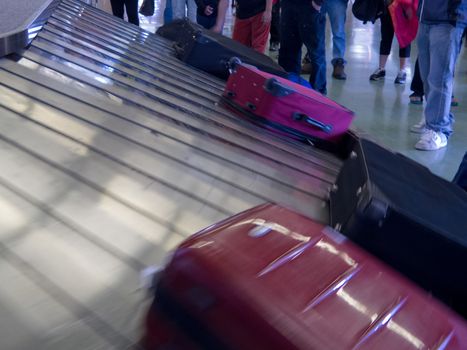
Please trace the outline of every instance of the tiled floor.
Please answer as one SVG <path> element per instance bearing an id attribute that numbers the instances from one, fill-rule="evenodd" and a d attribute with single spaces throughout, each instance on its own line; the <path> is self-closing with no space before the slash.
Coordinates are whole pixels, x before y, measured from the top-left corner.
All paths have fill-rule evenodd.
<path id="1" fill-rule="evenodd" d="M 408 84 L 400 86 L 393 84 L 398 68 L 397 43 L 394 39 L 393 52 L 397 53 L 390 56 L 387 66 L 387 76 L 385 81 L 379 82 L 370 82 L 368 77 L 377 66 L 380 34 L 378 21 L 375 25 L 369 24 L 364 25 L 352 16 L 349 8 L 347 24 L 347 50 L 346 59 L 348 63 L 346 69 L 348 76 L 347 81 L 338 81 L 331 78 L 331 71 L 332 67 L 328 64 L 328 93 L 331 98 L 353 110 L 357 115 L 353 126 L 367 132 L 374 138 L 385 145 L 410 157 L 427 166 L 435 173 L 448 179 L 452 178 L 463 155 L 467 148 L 467 83 L 466 68 L 467 57 L 464 50 L 461 54 L 459 60 L 455 85 L 455 94 L 461 104 L 453 109 L 456 119 L 455 132 L 451 139 L 447 148 L 433 152 L 425 152 L 417 151 L 413 147 L 418 139 L 417 135 L 407 132 L 410 126 L 419 121 L 424 107 L 408 104 L 408 97 L 411 92 Z M 153 32 L 162 22 L 163 0 L 156 0 L 156 15 L 150 18 L 141 17 L 141 27 Z M 223 33 L 230 35 L 232 28 L 233 18 L 230 9 Z M 330 55 L 332 48 L 330 28 L 328 23 L 327 34 L 327 54 Z M 412 51 L 412 63 L 414 63 L 417 52 L 416 45 Z"/>

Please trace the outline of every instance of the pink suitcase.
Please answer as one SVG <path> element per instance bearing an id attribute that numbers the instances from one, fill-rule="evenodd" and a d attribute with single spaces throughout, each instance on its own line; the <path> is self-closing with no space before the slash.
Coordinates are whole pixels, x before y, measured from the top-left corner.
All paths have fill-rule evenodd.
<path id="1" fill-rule="evenodd" d="M 276 205 L 263 205 L 208 228 L 193 236 L 180 245 L 159 277 L 155 299 L 169 315 L 187 331 L 199 338 L 203 349 L 282 350 L 296 349 L 337 350 L 355 349 L 364 350 L 467 349 L 467 327 L 465 321 L 434 298 L 330 228 Z"/>
<path id="2" fill-rule="evenodd" d="M 296 138 L 309 140 L 319 146 L 327 142 L 336 143 L 340 142 L 347 131 L 353 119 L 353 112 L 335 102 L 323 95 L 311 89 L 277 76 L 263 72 L 252 66 L 244 64 L 235 64 L 224 91 L 223 100 L 231 106 L 251 116 L 256 116 L 264 125 Z"/>

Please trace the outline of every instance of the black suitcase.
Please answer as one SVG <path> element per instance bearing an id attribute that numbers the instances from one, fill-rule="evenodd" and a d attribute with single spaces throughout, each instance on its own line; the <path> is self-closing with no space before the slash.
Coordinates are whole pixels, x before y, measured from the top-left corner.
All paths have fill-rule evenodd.
<path id="1" fill-rule="evenodd" d="M 161 36 L 175 42 L 174 47 L 178 58 L 190 65 L 209 73 L 222 79 L 227 80 L 229 75 L 230 61 L 233 57 L 237 57 L 243 62 L 253 65 L 266 72 L 284 77 L 288 74 L 276 63 L 269 57 L 239 43 L 223 35 L 207 30 L 199 25 L 191 22 L 185 19 L 181 19 L 172 22 L 159 28 L 156 33 Z"/>
<path id="2" fill-rule="evenodd" d="M 467 194 L 459 187 L 433 174 L 425 167 L 401 155 L 390 151 L 366 139 L 362 139 L 355 143 L 355 147 L 346 161 L 330 194 L 331 206 L 331 224 L 351 239 L 404 274 L 424 288 L 467 317 Z"/>
<path id="3" fill-rule="evenodd" d="M 453 180 L 453 182 L 462 188 L 466 191 L 467 191 L 467 152 L 466 152 L 461 163 L 455 176 Z"/>

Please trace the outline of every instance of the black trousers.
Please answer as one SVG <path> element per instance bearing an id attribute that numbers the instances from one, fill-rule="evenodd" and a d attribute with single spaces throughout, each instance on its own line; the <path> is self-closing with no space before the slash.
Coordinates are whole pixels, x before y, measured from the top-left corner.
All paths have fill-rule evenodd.
<path id="1" fill-rule="evenodd" d="M 381 18 L 381 34 L 380 51 L 380 55 L 389 55 L 391 51 L 391 48 L 394 36 L 394 28 L 392 20 L 388 10 L 387 9 Z M 406 58 L 410 57 L 410 51 L 411 49 L 409 44 L 407 47 L 399 49 L 399 58 Z"/>
<path id="2" fill-rule="evenodd" d="M 424 91 L 423 82 L 421 78 L 418 57 L 415 64 L 415 65 L 413 77 L 410 87 L 412 91 L 420 96 L 424 96 Z"/>
<path id="3" fill-rule="evenodd" d="M 309 82 L 313 89 L 323 94 L 327 93 L 326 84 L 325 36 L 325 29 L 326 19 L 324 15 L 314 9 L 311 2 L 306 2 L 297 4 L 288 0 L 281 1 L 281 25 L 280 38 L 281 36 L 278 62 L 286 72 L 290 72 L 299 75 L 301 68 L 301 51 L 303 44 L 307 48 L 312 69 L 311 70 Z"/>
<path id="4" fill-rule="evenodd" d="M 280 0 L 273 5 L 272 10 L 272 17 L 270 31 L 270 44 L 275 43 L 279 43 L 280 41 Z"/>
<path id="5" fill-rule="evenodd" d="M 139 26 L 138 5 L 138 0 L 111 0 L 111 4 L 113 15 L 120 18 L 124 19 L 124 8 L 126 11 L 129 22 L 138 26 Z"/>

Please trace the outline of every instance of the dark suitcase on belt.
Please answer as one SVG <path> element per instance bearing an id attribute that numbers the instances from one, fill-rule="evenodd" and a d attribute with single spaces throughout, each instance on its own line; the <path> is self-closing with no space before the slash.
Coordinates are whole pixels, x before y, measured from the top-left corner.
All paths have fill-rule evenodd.
<path id="1" fill-rule="evenodd" d="M 431 173 L 428 169 L 405 157 L 387 150 L 368 140 L 362 139 L 356 145 L 350 156 L 346 161 L 331 192 L 331 221 L 333 226 L 357 243 L 394 267 L 467 317 L 467 193 L 457 186 Z"/>
<path id="2" fill-rule="evenodd" d="M 466 191 L 467 191 L 467 152 L 466 152 L 461 163 L 455 176 L 453 180 L 453 184 L 454 183 L 462 188 Z"/>
<path id="3" fill-rule="evenodd" d="M 157 34 L 175 42 L 175 49 L 178 58 L 192 66 L 225 80 L 229 77 L 230 62 L 231 58 L 235 57 L 239 58 L 242 62 L 253 65 L 264 71 L 284 77 L 288 74 L 276 63 L 269 57 L 239 43 L 221 34 L 215 33 L 185 19 L 174 21 L 157 29 Z"/>

